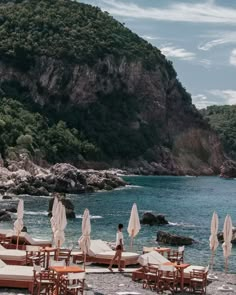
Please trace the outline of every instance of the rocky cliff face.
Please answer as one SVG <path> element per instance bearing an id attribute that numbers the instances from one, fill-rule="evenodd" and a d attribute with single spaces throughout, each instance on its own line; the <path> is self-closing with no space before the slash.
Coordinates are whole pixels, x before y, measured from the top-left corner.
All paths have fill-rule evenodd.
<path id="1" fill-rule="evenodd" d="M 44 56 L 36 59 L 33 67 L 26 71 L 22 71 L 4 62 L 0 62 L 0 89 L 6 96 L 10 92 L 17 89 L 18 93 L 27 92 L 35 103 L 40 105 L 44 109 L 50 108 L 59 117 L 65 119 L 65 114 L 74 116 L 72 109 L 78 110 L 78 114 L 87 114 L 87 119 L 84 123 L 74 118 L 66 118 L 70 122 L 76 121 L 77 127 L 87 129 L 92 127 L 91 116 L 96 116 L 94 106 L 102 106 L 105 114 L 110 111 L 113 125 L 118 113 L 125 113 L 118 117 L 124 121 L 115 121 L 115 126 L 120 127 L 131 135 L 139 133 L 145 138 L 146 142 L 136 142 L 136 144 L 142 146 L 141 153 L 133 158 L 125 159 L 118 154 L 113 157 L 109 156 L 108 161 L 111 165 L 119 167 L 131 167 L 133 172 L 140 173 L 167 174 L 217 174 L 224 158 L 220 142 L 215 134 L 206 123 L 191 102 L 191 98 L 176 79 L 170 79 L 166 70 L 157 65 L 155 70 L 148 70 L 144 68 L 141 62 L 129 62 L 124 58 L 118 62 L 111 56 L 99 61 L 92 66 L 76 64 L 70 64 Z M 115 100 L 124 100 L 124 105 L 118 105 L 117 109 L 108 109 Z M 109 118 L 102 118 L 101 123 L 106 123 L 105 128 L 109 131 Z M 134 109 L 125 111 L 120 108 L 125 106 Z M 117 128 L 117 145 L 121 135 Z M 132 98 L 130 103 L 125 102 L 127 97 Z M 86 135 L 91 139 L 92 135 L 88 131 Z M 102 136 L 98 129 L 97 139 Z M 135 101 L 134 106 L 131 101 Z"/>
<path id="2" fill-rule="evenodd" d="M 176 73 L 171 64 L 160 51 L 125 27 L 99 8 L 68 0 L 57 0 L 19 1 L 3 4 L 9 1 L 0 1 L 0 97 L 4 96 L 19 99 L 35 110 L 42 112 L 53 123 L 63 120 L 72 128 L 76 128 L 82 136 L 101 150 L 96 162 L 119 168 L 127 167 L 136 173 L 171 174 L 207 174 L 218 173 L 224 158 L 220 143 L 217 137 L 191 102 L 191 97 L 176 78 Z M 84 166 L 91 167 L 91 162 L 82 162 Z M 91 161 L 92 157 L 88 157 L 86 161 Z"/>

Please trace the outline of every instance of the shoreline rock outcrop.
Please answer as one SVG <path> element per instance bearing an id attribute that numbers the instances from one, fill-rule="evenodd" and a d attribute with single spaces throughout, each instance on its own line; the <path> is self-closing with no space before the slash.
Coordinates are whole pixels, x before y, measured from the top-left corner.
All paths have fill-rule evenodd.
<path id="1" fill-rule="evenodd" d="M 174 246 L 191 245 L 195 242 L 194 241 L 192 238 L 184 236 L 174 234 L 167 232 L 162 231 L 158 231 L 157 233 L 157 237 L 156 241 L 159 242 L 166 244 L 172 245 Z"/>
<path id="2" fill-rule="evenodd" d="M 0 167 L 0 190 L 2 193 L 19 195 L 20 194 L 39 195 L 37 196 L 43 195 L 47 196 L 53 192 L 77 194 L 81 193 L 92 192 L 100 190 L 110 190 L 121 186 L 125 186 L 126 182 L 118 176 L 107 171 L 83 170 L 79 169 L 72 165 L 67 163 L 59 163 L 47 168 L 43 168 L 35 164 L 30 160 L 29 155 L 26 153 L 20 155 L 19 161 L 12 161 L 8 160 L 7 167 Z"/>
<path id="3" fill-rule="evenodd" d="M 228 160 L 224 162 L 220 168 L 220 176 L 224 178 L 236 178 L 236 162 L 232 160 Z"/>
<path id="4" fill-rule="evenodd" d="M 62 203 L 65 207 L 66 211 L 66 217 L 70 219 L 76 218 L 76 216 L 74 210 L 74 206 L 70 198 L 69 198 L 64 194 L 57 194 L 56 196 L 52 196 L 52 197 L 49 202 L 48 215 L 50 218 L 52 215 L 52 209 L 55 197 L 57 197 Z"/>

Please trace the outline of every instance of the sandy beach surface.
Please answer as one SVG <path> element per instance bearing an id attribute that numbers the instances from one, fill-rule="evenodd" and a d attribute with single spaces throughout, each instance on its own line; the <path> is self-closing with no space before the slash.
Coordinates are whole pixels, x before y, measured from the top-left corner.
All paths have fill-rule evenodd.
<path id="1" fill-rule="evenodd" d="M 85 295 L 116 295 L 123 294 L 119 292 L 128 292 L 126 293 L 122 293 L 127 295 L 130 294 L 148 294 L 146 295 L 156 294 L 156 292 L 150 290 L 146 290 L 142 288 L 142 282 L 133 282 L 131 279 L 131 274 L 115 273 L 108 273 L 104 274 L 100 274 L 88 274 L 86 277 L 86 281 L 90 288 L 90 290 L 85 291 Z M 236 291 L 236 274 L 229 274 L 225 276 L 223 273 L 216 273 L 218 277 L 218 280 L 213 282 L 209 282 L 207 289 L 207 294 L 211 295 L 228 294 L 234 294 Z M 25 290 L 0 288 L 0 295 L 10 295 L 31 294 Z M 223 286 L 221 285 L 226 284 L 233 289 L 233 292 L 227 292 L 217 291 L 218 287 Z M 177 293 L 181 295 L 186 294 L 191 294 L 188 292 L 183 293 Z M 167 292 L 163 294 L 169 294 Z"/>

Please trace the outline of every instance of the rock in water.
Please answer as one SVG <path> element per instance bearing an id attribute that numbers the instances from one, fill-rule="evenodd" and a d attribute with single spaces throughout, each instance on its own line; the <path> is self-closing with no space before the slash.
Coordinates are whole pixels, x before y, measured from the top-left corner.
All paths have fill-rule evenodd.
<path id="1" fill-rule="evenodd" d="M 236 244 L 236 228 L 233 228 L 232 233 L 232 238 L 231 242 L 232 244 Z M 219 242 L 223 243 L 224 241 L 223 232 L 219 232 L 217 235 Z"/>
<path id="2" fill-rule="evenodd" d="M 58 198 L 62 203 L 65 207 L 66 211 L 66 217 L 69 218 L 75 218 L 74 206 L 71 200 L 64 195 L 57 194 Z M 52 215 L 52 209 L 54 201 L 54 197 L 51 199 L 50 199 L 49 203 L 48 216 L 51 217 Z"/>
<path id="3" fill-rule="evenodd" d="M 11 221 L 12 219 L 11 220 L 11 215 L 6 211 L 5 210 L 1 210 L 0 213 L 0 221 Z"/>
<path id="4" fill-rule="evenodd" d="M 223 164 L 220 168 L 220 176 L 224 178 L 236 178 L 236 162 L 232 160 L 228 160 L 223 163 Z"/>
<path id="5" fill-rule="evenodd" d="M 162 231 L 158 231 L 157 234 L 157 242 L 161 242 L 162 243 L 171 245 L 176 246 L 188 245 L 192 245 L 194 241 L 192 238 L 184 236 L 180 236 L 175 234 L 170 234 L 172 233 Z"/>
<path id="6" fill-rule="evenodd" d="M 163 225 L 168 224 L 168 222 L 165 217 L 164 215 L 160 214 L 156 215 L 156 216 L 153 214 L 149 212 L 148 212 L 144 213 L 144 214 L 141 220 L 142 225 L 143 224 L 156 225 Z"/>

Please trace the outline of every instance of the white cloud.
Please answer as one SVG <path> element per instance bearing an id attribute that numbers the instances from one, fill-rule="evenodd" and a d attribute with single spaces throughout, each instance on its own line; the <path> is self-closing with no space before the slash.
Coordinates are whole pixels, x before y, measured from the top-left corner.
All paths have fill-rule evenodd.
<path id="1" fill-rule="evenodd" d="M 230 104 L 228 105 L 236 104 L 236 90 L 229 89 L 223 90 L 215 89 L 211 89 L 213 90 L 209 90 L 208 93 L 218 98 L 223 100 L 223 104 Z"/>
<path id="2" fill-rule="evenodd" d="M 148 35 L 144 35 L 140 37 L 142 37 L 142 38 L 150 41 L 155 40 L 161 39 L 158 37 L 156 37 Z"/>
<path id="3" fill-rule="evenodd" d="M 218 102 L 213 100 L 211 100 L 204 94 L 196 94 L 198 95 L 193 95 L 192 97 L 192 101 L 198 109 L 202 109 L 208 107 L 206 106 L 218 104 Z"/>
<path id="4" fill-rule="evenodd" d="M 200 50 L 207 51 L 213 48 L 221 45 L 230 44 L 235 44 L 236 42 L 236 32 L 232 31 L 220 31 L 222 32 L 218 32 L 209 34 L 209 37 L 214 39 L 213 40 L 203 43 L 199 44 L 198 49 Z"/>
<path id="5" fill-rule="evenodd" d="M 202 59 L 198 61 L 200 65 L 201 65 L 206 68 L 209 69 L 212 64 L 212 62 L 210 60 L 206 59 Z"/>
<path id="6" fill-rule="evenodd" d="M 113 15 L 117 15 L 127 17 L 150 19 L 161 21 L 191 22 L 196 23 L 221 23 L 231 25 L 236 25 L 236 9 L 231 8 L 218 5 L 213 1 L 209 0 L 203 3 L 195 3 L 181 2 L 174 4 L 169 5 L 164 8 L 150 7 L 143 7 L 138 5 L 134 3 L 123 2 L 120 0 L 102 0 L 103 4 L 101 8 L 107 11 Z"/>
<path id="7" fill-rule="evenodd" d="M 191 52 L 188 51 L 183 48 L 178 48 L 174 46 L 170 45 L 166 46 L 160 47 L 160 49 L 165 56 L 168 57 L 173 57 L 178 58 L 182 60 L 191 60 L 195 59 L 195 53 Z"/>
<path id="8" fill-rule="evenodd" d="M 236 49 L 232 50 L 230 57 L 230 64 L 236 66 Z"/>

